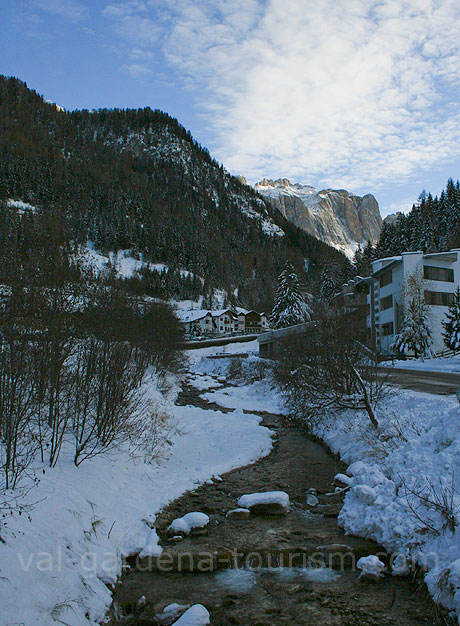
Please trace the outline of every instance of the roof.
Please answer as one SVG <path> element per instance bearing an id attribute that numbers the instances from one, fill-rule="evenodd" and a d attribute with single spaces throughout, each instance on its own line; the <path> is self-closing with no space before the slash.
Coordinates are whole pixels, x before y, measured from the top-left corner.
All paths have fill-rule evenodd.
<path id="1" fill-rule="evenodd" d="M 399 264 L 402 263 L 402 257 L 393 257 L 389 262 L 373 272 L 374 277 Z M 379 259 L 379 261 L 383 260 L 384 259 Z"/>
<path id="2" fill-rule="evenodd" d="M 191 310 L 187 311 L 181 310 L 177 310 L 175 313 L 178 319 L 182 322 L 193 322 L 202 319 L 208 315 L 210 311 L 197 309 L 195 310 Z"/>
<path id="3" fill-rule="evenodd" d="M 425 254 L 423 258 L 428 259 L 438 260 L 446 262 L 450 262 L 452 263 L 457 261 L 458 255 L 458 251 L 450 250 L 452 251 L 445 252 L 433 253 Z"/>
<path id="4" fill-rule="evenodd" d="M 213 316 L 211 317 L 219 317 L 222 315 L 226 313 L 229 313 L 231 316 L 235 317 L 235 313 L 229 308 L 225 308 L 227 309 L 216 310 L 212 310 L 208 312 Z"/>

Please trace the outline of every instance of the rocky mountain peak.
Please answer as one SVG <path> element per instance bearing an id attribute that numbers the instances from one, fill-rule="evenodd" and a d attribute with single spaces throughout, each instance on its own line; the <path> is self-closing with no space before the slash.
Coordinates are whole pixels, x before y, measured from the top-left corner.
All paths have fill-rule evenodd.
<path id="1" fill-rule="evenodd" d="M 350 258 L 359 244 L 363 245 L 369 240 L 373 242 L 377 242 L 382 226 L 382 220 L 377 202 L 373 195 L 367 194 L 362 197 L 353 194 L 344 189 L 335 190 L 327 189 L 318 191 L 315 187 L 298 183 L 292 184 L 286 177 L 275 180 L 264 178 L 255 185 L 255 189 L 263 196 L 288 219 L 308 233 L 346 253 Z"/>

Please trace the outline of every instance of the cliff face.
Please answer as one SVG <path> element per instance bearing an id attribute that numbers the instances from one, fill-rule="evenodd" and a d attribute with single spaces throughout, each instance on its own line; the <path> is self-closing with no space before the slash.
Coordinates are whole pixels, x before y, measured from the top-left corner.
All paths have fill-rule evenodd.
<path id="1" fill-rule="evenodd" d="M 377 201 L 372 195 L 368 194 L 362 197 L 354 195 L 345 190 L 334 190 L 330 189 L 319 191 L 313 187 L 290 183 L 288 179 L 279 179 L 275 181 L 268 179 L 264 179 L 255 185 L 256 191 L 268 199 L 288 219 L 308 233 L 351 256 L 359 244 L 364 244 L 369 240 L 377 242 L 382 226 L 382 222 Z"/>

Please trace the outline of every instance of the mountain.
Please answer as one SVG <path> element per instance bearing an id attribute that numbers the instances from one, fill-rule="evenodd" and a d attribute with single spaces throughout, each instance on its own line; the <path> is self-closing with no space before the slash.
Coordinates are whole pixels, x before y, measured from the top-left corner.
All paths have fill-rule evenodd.
<path id="1" fill-rule="evenodd" d="M 143 269 L 133 281 L 133 289 L 160 297 L 193 298 L 199 295 L 212 296 L 216 290 L 224 290 L 233 304 L 270 310 L 278 276 L 286 260 L 290 259 L 313 292 L 318 289 L 323 268 L 334 267 L 339 281 L 347 276 L 350 266 L 343 255 L 295 226 L 251 188 L 232 176 L 201 147 L 178 121 L 164 112 L 148 108 L 133 110 L 110 109 L 68 112 L 45 100 L 19 79 L 0 77 L 0 201 L 21 203 L 34 207 L 34 212 L 27 211 L 26 220 L 39 220 L 44 216 L 64 230 L 68 240 L 107 254 L 127 250 L 143 259 Z M 155 266 L 167 268 L 159 273 Z M 302 273 L 307 265 L 308 278 Z"/>
<path id="2" fill-rule="evenodd" d="M 344 252 L 347 256 L 351 257 L 359 244 L 364 244 L 369 240 L 374 244 L 378 239 L 382 226 L 382 222 L 377 201 L 370 193 L 362 197 L 352 194 L 345 190 L 334 190 L 330 189 L 319 191 L 315 188 L 297 183 L 293 184 L 286 178 L 276 180 L 264 179 L 255 185 L 255 190 L 264 197 L 288 219 L 307 233 Z"/>

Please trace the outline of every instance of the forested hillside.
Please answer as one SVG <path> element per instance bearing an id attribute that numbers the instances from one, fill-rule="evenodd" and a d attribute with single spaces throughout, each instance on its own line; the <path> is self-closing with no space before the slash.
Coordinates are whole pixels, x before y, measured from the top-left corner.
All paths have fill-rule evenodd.
<path id="1" fill-rule="evenodd" d="M 134 110 L 65 111 L 46 101 L 19 79 L 0 77 L 0 200 L 14 199 L 29 203 L 38 210 L 30 220 L 49 216 L 63 227 L 68 240 L 84 244 L 89 240 L 100 250 L 132 249 L 134 254 L 141 252 L 146 260 L 167 264 L 171 276 L 146 271 L 142 279 L 149 295 L 188 297 L 211 293 L 216 288 L 225 289 L 235 301 L 249 307 L 271 308 L 278 272 L 289 257 L 300 271 L 308 258 L 310 290 L 318 289 L 321 276 L 331 267 L 338 285 L 350 269 L 342 255 L 289 223 L 249 187 L 227 173 L 191 136 L 177 121 L 166 114 L 149 108 Z M 201 280 L 181 275 L 178 269 L 186 269 Z"/>
<path id="2" fill-rule="evenodd" d="M 426 253 L 441 251 L 460 247 L 460 183 L 449 179 L 445 190 L 437 197 L 433 197 L 430 193 L 422 192 L 418 200 L 407 215 L 400 213 L 384 221 L 383 227 L 377 246 L 368 245 L 358 250 L 355 256 L 354 263 L 356 273 L 362 276 L 370 274 L 370 262 L 374 259 L 397 255 L 403 252 L 421 250 Z"/>

